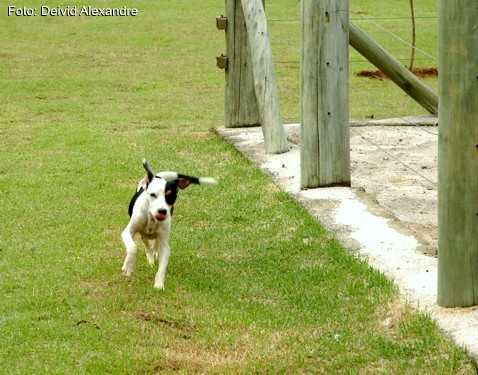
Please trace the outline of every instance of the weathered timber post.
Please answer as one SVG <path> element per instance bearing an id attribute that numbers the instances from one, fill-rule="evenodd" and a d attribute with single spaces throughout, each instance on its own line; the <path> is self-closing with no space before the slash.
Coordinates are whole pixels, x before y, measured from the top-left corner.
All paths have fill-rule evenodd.
<path id="1" fill-rule="evenodd" d="M 251 57 L 255 91 L 261 120 L 262 130 L 264 137 L 266 152 L 273 154 L 278 154 L 290 151 L 282 121 L 272 59 L 272 54 L 264 8 L 263 4 L 261 0 L 241 0 L 246 26 Z"/>
<path id="2" fill-rule="evenodd" d="M 226 81 L 225 90 L 225 100 L 224 104 L 225 116 L 225 127 L 230 128 L 238 127 L 257 126 L 261 125 L 261 120 L 255 92 L 252 70 L 252 65 L 246 27 L 241 2 L 237 0 L 225 0 L 226 18 L 226 48 L 227 64 L 225 76 Z"/>
<path id="3" fill-rule="evenodd" d="M 476 0 L 439 0 L 439 85 L 440 105 L 439 110 L 438 167 L 438 279 L 437 302 L 441 307 L 464 307 L 478 304 L 478 77 L 478 8 Z"/>
<path id="4" fill-rule="evenodd" d="M 350 172 L 350 160 L 348 78 L 348 18 L 349 0 L 301 0 L 302 40 L 301 59 L 301 188 L 310 188 L 330 186 L 350 186 L 351 179 Z"/>
<path id="5" fill-rule="evenodd" d="M 349 41 L 350 45 L 366 58 L 418 103 L 432 114 L 438 114 L 438 97 L 436 93 L 419 79 L 389 53 L 369 37 L 361 30 L 357 26 L 350 22 L 349 27 Z"/>

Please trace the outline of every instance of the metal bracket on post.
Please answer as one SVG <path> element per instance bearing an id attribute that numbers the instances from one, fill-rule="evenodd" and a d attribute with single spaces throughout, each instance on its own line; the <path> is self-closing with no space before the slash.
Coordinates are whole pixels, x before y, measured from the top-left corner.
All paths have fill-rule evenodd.
<path id="1" fill-rule="evenodd" d="M 223 69 L 227 69 L 228 67 L 228 59 L 226 55 L 222 54 L 221 55 L 216 57 L 217 62 L 216 64 L 218 68 Z"/>
<path id="2" fill-rule="evenodd" d="M 216 17 L 216 25 L 217 29 L 221 30 L 225 30 L 227 26 L 227 20 L 226 16 L 222 15 Z"/>
<path id="3" fill-rule="evenodd" d="M 226 55 L 222 54 L 221 55 L 216 57 L 216 64 L 218 68 L 223 69 L 227 69 L 228 65 L 228 59 Z M 219 15 L 221 16 L 216 17 L 216 25 L 217 29 L 222 30 L 226 30 L 227 24 L 227 18 L 223 15 Z"/>

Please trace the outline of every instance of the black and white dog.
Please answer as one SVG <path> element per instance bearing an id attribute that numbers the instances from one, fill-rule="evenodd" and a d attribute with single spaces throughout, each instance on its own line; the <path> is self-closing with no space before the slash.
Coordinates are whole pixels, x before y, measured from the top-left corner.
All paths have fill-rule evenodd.
<path id="1" fill-rule="evenodd" d="M 133 238 L 135 234 L 139 233 L 146 248 L 146 255 L 149 263 L 152 267 L 157 257 L 159 260 L 159 265 L 155 280 L 154 287 L 160 290 L 164 289 L 165 275 L 171 252 L 168 242 L 171 228 L 171 219 L 175 202 L 178 194 L 178 189 L 184 189 L 192 183 L 197 184 L 217 184 L 217 180 L 207 177 L 196 178 L 172 172 L 162 172 L 155 174 L 144 159 L 143 164 L 145 171 L 145 177 L 139 182 L 136 192 L 131 200 L 128 212 L 130 216 L 130 221 L 122 234 L 122 239 L 125 245 L 127 254 L 122 268 L 123 274 L 130 277 L 135 263 L 137 248 Z"/>

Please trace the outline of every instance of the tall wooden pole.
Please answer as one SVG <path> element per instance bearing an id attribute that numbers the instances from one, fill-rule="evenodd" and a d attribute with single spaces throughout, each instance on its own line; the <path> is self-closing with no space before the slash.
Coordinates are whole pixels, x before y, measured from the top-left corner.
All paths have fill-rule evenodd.
<path id="1" fill-rule="evenodd" d="M 264 137 L 266 152 L 273 154 L 278 154 L 290 151 L 282 121 L 279 103 L 279 98 L 275 78 L 272 54 L 264 8 L 262 0 L 241 0 L 246 26 L 251 57 L 255 91 L 259 110 L 261 117 L 262 130 Z"/>
<path id="2" fill-rule="evenodd" d="M 438 206 L 438 284 L 437 301 L 439 305 L 446 307 L 464 307 L 478 304 L 478 20 L 478 6 L 476 0 L 439 0 L 439 85 L 440 105 L 439 109 Z"/>
<path id="3" fill-rule="evenodd" d="M 252 65 L 246 27 L 241 2 L 236 0 L 225 0 L 226 16 L 227 21 L 226 32 L 226 54 L 228 61 L 226 71 L 225 100 L 225 127 L 230 128 L 238 127 L 257 126 L 261 125 L 261 120 L 255 92 L 252 69 Z"/>
<path id="4" fill-rule="evenodd" d="M 311 188 L 331 186 L 350 186 L 351 179 L 350 172 L 350 155 L 348 97 L 348 21 L 349 0 L 301 0 L 302 39 L 301 56 L 301 188 Z"/>

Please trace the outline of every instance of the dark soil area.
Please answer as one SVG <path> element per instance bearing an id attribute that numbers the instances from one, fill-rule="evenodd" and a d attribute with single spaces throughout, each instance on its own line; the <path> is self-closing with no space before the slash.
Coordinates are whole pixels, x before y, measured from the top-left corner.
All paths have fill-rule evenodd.
<path id="1" fill-rule="evenodd" d="M 425 78 L 434 77 L 438 76 L 438 69 L 435 67 L 418 67 L 411 70 L 417 76 L 421 78 Z M 355 73 L 353 73 L 357 76 L 361 77 L 365 77 L 373 79 L 389 79 L 385 74 L 378 70 L 363 70 Z"/>

